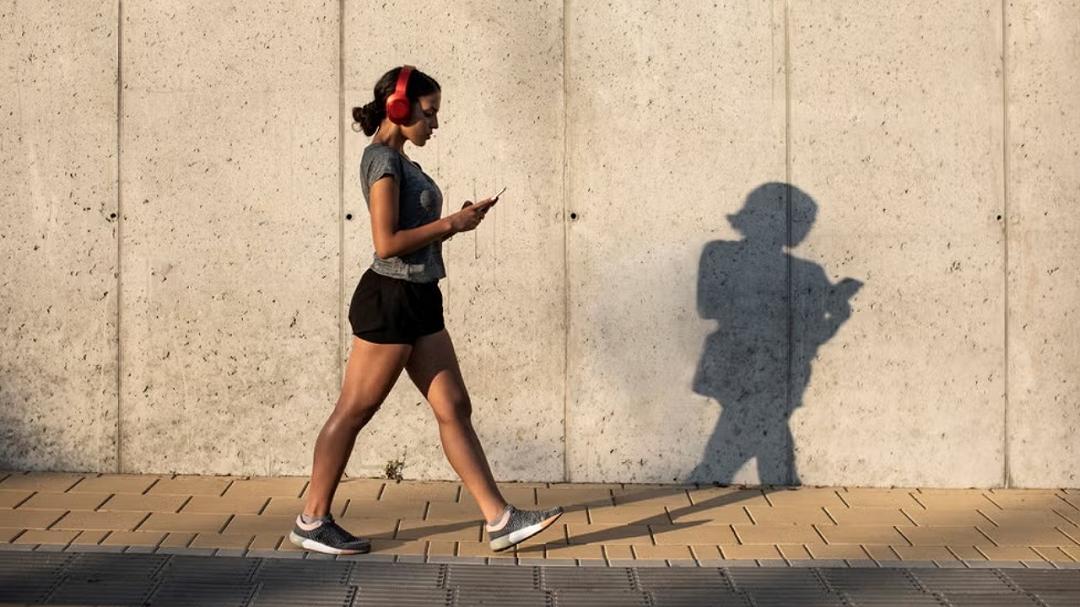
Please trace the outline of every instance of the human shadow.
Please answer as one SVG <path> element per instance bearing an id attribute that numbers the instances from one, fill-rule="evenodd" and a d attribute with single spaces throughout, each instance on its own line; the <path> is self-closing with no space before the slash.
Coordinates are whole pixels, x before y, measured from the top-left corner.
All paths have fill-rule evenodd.
<path id="1" fill-rule="evenodd" d="M 789 419 L 802 400 L 818 348 L 831 338 L 851 314 L 849 300 L 864 283 L 850 277 L 831 284 L 822 266 L 783 251 L 783 246 L 796 247 L 809 233 L 817 213 L 817 204 L 807 193 L 788 183 L 768 182 L 750 192 L 738 213 L 726 216 L 732 227 L 743 236 L 743 240 L 708 242 L 703 249 L 698 270 L 697 306 L 700 317 L 718 321 L 717 329 L 706 337 L 702 354 L 691 385 L 694 392 L 715 400 L 721 407 L 720 417 L 700 461 L 687 477 L 688 481 L 730 484 L 743 464 L 756 457 L 759 485 L 800 485 Z"/>

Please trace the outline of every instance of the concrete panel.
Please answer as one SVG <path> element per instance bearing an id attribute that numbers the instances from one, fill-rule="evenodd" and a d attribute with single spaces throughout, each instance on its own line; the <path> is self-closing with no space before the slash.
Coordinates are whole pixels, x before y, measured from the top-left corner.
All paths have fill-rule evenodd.
<path id="1" fill-rule="evenodd" d="M 794 296 L 789 426 L 794 442 L 792 482 L 834 485 L 996 486 L 1002 484 L 1004 415 L 1004 305 L 1002 155 L 1001 2 L 987 0 L 911 5 L 880 0 L 871 2 L 798 2 L 790 7 L 791 182 L 800 189 L 792 200 L 792 292 Z"/>
<path id="2" fill-rule="evenodd" d="M 760 332 L 766 354 L 784 356 L 787 346 L 784 277 L 776 257 L 752 251 L 741 261 L 743 287 L 735 289 L 722 277 L 724 256 L 737 255 L 739 237 L 730 220 L 757 185 L 784 177 L 784 37 L 782 4 L 748 2 L 675 4 L 662 2 L 604 3 L 570 2 L 567 20 L 567 90 L 569 327 L 568 332 L 568 481 L 663 482 L 712 479 L 724 453 L 706 452 L 722 407 L 727 406 L 710 382 L 721 355 L 714 345 L 730 318 L 723 315 L 723 296 L 737 296 L 739 305 L 761 310 L 747 329 Z M 755 244 L 782 243 L 785 225 L 781 222 Z M 739 481 L 752 481 L 755 473 L 749 467 L 734 475 Z"/>
<path id="3" fill-rule="evenodd" d="M 407 62 L 435 78 L 442 88 L 439 128 L 423 149 L 407 144 L 405 152 L 436 180 L 444 196 L 444 216 L 460 209 L 464 201 L 486 198 L 506 185 L 507 191 L 477 230 L 456 236 L 442 246 L 448 277 L 440 282 L 447 324 L 473 405 L 473 421 L 497 478 L 540 481 L 563 479 L 564 297 L 562 198 L 563 160 L 562 3 L 498 3 L 476 0 L 443 4 L 414 1 L 384 3 L 345 2 L 345 118 L 351 121 L 351 108 L 369 103 L 375 82 L 388 69 Z M 347 472 L 366 476 L 382 474 L 388 460 L 405 458 L 405 478 L 456 479 L 443 454 L 434 417 L 423 397 L 404 372 L 377 416 L 361 434 Z M 369 215 L 359 185 L 359 161 L 371 138 L 346 130 L 344 211 L 353 215 L 345 224 L 342 314 L 346 319 L 351 296 L 373 253 Z M 342 323 L 346 359 L 352 338 L 348 322 Z"/>
<path id="4" fill-rule="evenodd" d="M 39 470 L 116 470 L 116 306 L 116 33 L 116 3 L 21 3 L 0 1 L 0 61 L 4 75 L 0 91 L 0 190 L 4 215 L 0 230 L 0 283 L 3 320 L 0 333 L 0 468 Z"/>
<path id="5" fill-rule="evenodd" d="M 338 395 L 339 202 L 338 97 L 339 6 L 334 0 L 310 3 L 276 2 L 253 7 L 245 3 L 216 3 L 187 6 L 146 0 L 123 2 L 121 177 L 121 462 L 122 472 L 304 474 L 310 471 L 313 440 Z"/>
<path id="6" fill-rule="evenodd" d="M 1076 487 L 1080 478 L 1080 448 L 1076 439 L 1080 426 L 1080 275 L 1076 270 L 1080 255 L 1080 221 L 1076 214 L 1080 197 L 1080 5 L 1064 0 L 1034 2 L 1029 0 L 1007 4 L 1008 167 L 1009 306 L 1008 317 L 1009 377 L 1008 448 L 1012 485 L 1024 487 Z"/>

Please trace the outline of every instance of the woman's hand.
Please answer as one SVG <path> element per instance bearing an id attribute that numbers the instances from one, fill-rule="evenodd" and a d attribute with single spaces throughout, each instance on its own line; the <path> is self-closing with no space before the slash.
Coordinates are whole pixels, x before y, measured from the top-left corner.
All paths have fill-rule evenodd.
<path id="1" fill-rule="evenodd" d="M 487 213 L 498 200 L 494 198 L 488 198 L 474 204 L 470 201 L 466 201 L 461 210 L 449 216 L 448 218 L 454 233 L 474 230 L 479 224 Z"/>

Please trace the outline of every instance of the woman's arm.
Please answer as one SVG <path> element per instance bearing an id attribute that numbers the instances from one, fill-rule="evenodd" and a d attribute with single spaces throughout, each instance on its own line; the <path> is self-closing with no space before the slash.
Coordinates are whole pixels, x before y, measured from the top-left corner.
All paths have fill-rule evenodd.
<path id="1" fill-rule="evenodd" d="M 369 193 L 374 247 L 376 255 L 382 259 L 404 255 L 418 250 L 437 240 L 444 240 L 456 232 L 449 218 L 445 217 L 413 229 L 398 230 L 398 206 L 399 188 L 395 179 L 391 176 L 387 175 L 372 184 Z"/>

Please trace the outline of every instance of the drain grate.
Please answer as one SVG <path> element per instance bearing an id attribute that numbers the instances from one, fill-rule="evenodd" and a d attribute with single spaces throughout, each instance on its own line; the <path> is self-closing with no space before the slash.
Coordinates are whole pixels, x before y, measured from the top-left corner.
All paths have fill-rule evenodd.
<path id="1" fill-rule="evenodd" d="M 45 602 L 50 603 L 88 605 L 144 605 L 157 582 L 151 579 L 141 580 L 120 577 L 105 579 L 93 577 L 64 578 Z"/>
<path id="2" fill-rule="evenodd" d="M 726 572 L 727 577 L 731 579 L 734 589 L 741 590 L 757 595 L 759 591 L 774 592 L 778 591 L 789 592 L 795 592 L 808 596 L 816 596 L 821 593 L 828 593 L 828 589 L 821 578 L 812 568 L 728 568 Z"/>
<path id="3" fill-rule="evenodd" d="M 356 561 L 348 582 L 361 588 L 386 587 L 398 587 L 403 586 L 441 588 L 445 577 L 445 564 L 395 563 Z"/>
<path id="4" fill-rule="evenodd" d="M 667 588 L 651 591 L 653 607 L 753 607 L 750 598 L 744 593 L 727 590 L 708 590 L 695 587 L 681 589 Z"/>
<path id="5" fill-rule="evenodd" d="M 636 568 L 638 586 L 644 590 L 694 587 L 719 592 L 733 592 L 733 588 L 730 579 L 724 575 L 718 568 L 691 568 L 687 567 L 665 568 L 658 567 L 654 568 Z"/>
<path id="6" fill-rule="evenodd" d="M 403 588 L 380 588 L 366 589 L 359 593 L 355 603 L 355 607 L 434 607 L 443 606 L 448 607 L 452 604 L 453 596 L 453 591 L 449 589 L 429 588 L 401 587 Z"/>
<path id="7" fill-rule="evenodd" d="M 1036 592 L 1044 591 L 1061 592 L 1080 592 L 1080 570 L 1065 570 L 1059 571 L 1028 569 L 1017 569 L 1015 570 L 1002 570 L 1002 572 L 1012 583 L 1029 591 Z"/>
<path id="8" fill-rule="evenodd" d="M 846 607 L 841 597 L 825 590 L 793 587 L 785 589 L 760 589 L 749 593 L 755 607 L 790 607 L 796 605 L 803 607 Z"/>
<path id="9" fill-rule="evenodd" d="M 228 584 L 218 583 L 209 583 L 187 579 L 177 579 L 163 582 L 157 589 L 150 600 L 150 605 L 157 607 L 184 607 L 195 605 L 202 607 L 246 607 L 253 595 L 257 585 L 253 584 L 233 583 Z"/>
<path id="10" fill-rule="evenodd" d="M 835 591 L 853 594 L 882 591 L 903 594 L 914 591 L 920 594 L 924 594 L 918 583 L 910 576 L 906 570 L 893 568 L 863 570 L 831 568 L 817 570 L 828 587 Z"/>
<path id="11" fill-rule="evenodd" d="M 554 607 L 650 607 L 650 601 L 647 593 L 636 591 L 594 590 L 574 589 L 561 589 L 553 591 Z"/>
<path id="12" fill-rule="evenodd" d="M 495 567 L 483 565 L 450 565 L 446 570 L 445 586 L 470 588 L 481 587 L 497 588 L 502 587 L 512 587 L 516 589 L 540 589 L 540 575 L 536 567 Z"/>
<path id="13" fill-rule="evenodd" d="M 1075 607 L 1080 604 L 1080 593 L 1068 591 L 1041 591 L 1033 593 L 1048 607 Z"/>
<path id="14" fill-rule="evenodd" d="M 182 580 L 194 583 L 225 583 L 229 584 L 250 582 L 260 563 L 259 559 L 236 557 L 219 557 L 215 559 L 182 555 L 172 557 L 163 567 L 158 574 L 162 577 L 175 580 Z"/>
<path id="15" fill-rule="evenodd" d="M 578 589 L 590 591 L 609 590 L 617 591 L 622 590 L 628 591 L 637 590 L 632 570 L 624 567 L 598 568 L 553 567 L 543 566 L 540 569 L 541 588 L 549 590 Z"/>
<path id="16" fill-rule="evenodd" d="M 897 590 L 893 591 L 883 590 L 877 592 L 868 590 L 861 590 L 853 593 L 839 593 L 851 607 L 947 607 L 945 600 L 939 595 L 931 594 L 916 590 L 909 591 L 905 590 Z"/>
<path id="17" fill-rule="evenodd" d="M 546 591 L 513 588 L 494 589 L 488 588 L 480 589 L 463 587 L 455 590 L 453 605 L 457 607 L 554 607 L 554 600 L 553 593 Z"/>
<path id="18" fill-rule="evenodd" d="M 94 604 L 155 606 L 192 605 L 226 607 L 304 605 L 314 607 L 388 606 L 507 607 L 639 606 L 644 607 L 786 607 L 794 605 L 832 607 L 994 607 L 1003 606 L 1075 607 L 1080 604 L 1080 570 L 872 568 L 661 568 L 520 566 L 404 563 L 178 555 L 141 555 L 102 553 L 0 552 L 0 603 L 39 604 Z"/>
<path id="19" fill-rule="evenodd" d="M 309 607 L 349 607 L 357 593 L 357 587 L 348 585 L 317 582 L 302 578 L 295 578 L 262 583 L 258 586 L 254 596 L 250 603 L 251 607 L 286 607 L 298 605 Z"/>
<path id="20" fill-rule="evenodd" d="M 0 602 L 38 602 L 44 600 L 55 588 L 61 580 L 60 573 L 75 556 L 67 554 L 63 555 L 46 553 L 0 553 Z"/>
<path id="21" fill-rule="evenodd" d="M 1013 591 L 1008 593 L 1004 592 L 983 593 L 975 592 L 970 593 L 960 592 L 953 593 L 947 592 L 941 593 L 950 607 L 1042 607 L 1036 599 L 1028 594 Z"/>
<path id="22" fill-rule="evenodd" d="M 275 582 L 282 580 L 303 579 L 313 584 L 345 584 L 349 582 L 352 563 L 345 561 L 278 559 L 273 558 L 262 559 L 261 565 L 256 570 L 252 579 L 256 581 Z"/>

